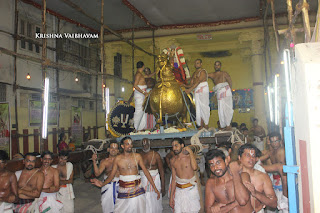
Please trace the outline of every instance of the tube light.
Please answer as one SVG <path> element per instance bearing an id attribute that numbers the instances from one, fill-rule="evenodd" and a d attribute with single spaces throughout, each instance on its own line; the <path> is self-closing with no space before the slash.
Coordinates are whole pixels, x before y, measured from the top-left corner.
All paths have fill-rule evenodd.
<path id="1" fill-rule="evenodd" d="M 275 103 L 274 102 L 275 106 L 275 124 L 278 125 L 279 125 L 279 101 L 278 94 L 279 96 L 278 91 L 279 93 L 278 86 L 279 74 L 276 74 L 275 77 L 274 87 Z"/>
<path id="2" fill-rule="evenodd" d="M 108 130 L 108 121 L 107 123 L 108 119 L 108 115 L 110 111 L 110 100 L 109 89 L 107 86 L 105 89 L 105 104 L 106 110 L 105 108 L 106 114 L 106 130 Z"/>
<path id="3" fill-rule="evenodd" d="M 47 128 L 48 112 L 48 108 L 49 92 L 49 78 L 45 78 L 44 98 L 43 111 L 42 128 L 42 138 L 45 139 L 47 138 Z"/>
<path id="4" fill-rule="evenodd" d="M 283 56 L 284 58 L 285 75 L 287 99 L 288 112 L 288 116 L 289 126 L 292 126 L 293 124 L 292 120 L 291 105 L 291 94 L 290 87 L 291 89 L 290 80 L 290 52 L 287 48 L 286 50 L 285 48 Z"/>
<path id="5" fill-rule="evenodd" d="M 273 122 L 274 118 L 273 117 L 274 112 L 273 114 L 273 106 L 272 101 L 271 90 L 270 86 L 267 87 L 268 99 L 269 108 L 270 118 L 270 122 Z"/>

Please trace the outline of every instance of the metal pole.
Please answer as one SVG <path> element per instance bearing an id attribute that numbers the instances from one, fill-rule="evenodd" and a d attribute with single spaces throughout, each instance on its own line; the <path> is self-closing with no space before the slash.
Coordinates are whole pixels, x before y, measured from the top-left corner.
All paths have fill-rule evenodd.
<path id="1" fill-rule="evenodd" d="M 104 0 L 101 0 L 101 14 L 100 25 L 100 50 L 101 68 L 101 80 L 102 84 L 101 86 L 102 90 L 102 103 L 105 108 L 104 99 L 105 94 L 104 90 L 104 87 L 102 86 L 105 83 L 104 78 L 104 57 L 104 26 L 103 28 L 104 20 Z M 96 76 L 96 107 L 95 111 L 96 121 L 96 128 L 98 125 L 98 111 L 97 107 L 98 101 L 97 97 L 98 85 L 98 76 Z"/>
<path id="2" fill-rule="evenodd" d="M 18 103 L 17 96 L 17 58 L 16 56 L 12 56 L 14 57 L 14 81 L 13 90 L 15 97 L 15 116 L 16 130 L 17 134 L 19 134 L 18 115 L 18 106 L 17 101 Z M 15 0 L 15 18 L 14 35 L 14 52 L 17 53 L 17 41 L 18 23 L 18 11 L 17 4 L 18 0 Z M 19 142 L 19 138 L 18 136 L 17 142 L 18 142 L 17 146 L 18 150 L 17 150 L 19 154 L 20 150 Z"/>
<path id="3" fill-rule="evenodd" d="M 134 82 L 134 72 L 135 68 L 134 63 L 134 55 L 135 51 L 134 40 L 134 17 L 135 15 L 133 11 L 132 14 L 132 74 L 133 84 Z"/>
<path id="4" fill-rule="evenodd" d="M 47 40 L 44 38 L 42 41 L 42 61 L 41 65 L 42 69 L 42 84 L 44 84 L 44 82 L 46 75 L 45 67 L 46 65 L 46 50 Z M 42 0 L 42 33 L 46 34 L 46 0 Z M 44 140 L 41 136 L 40 148 L 40 152 L 46 151 L 44 149 Z M 44 94 L 42 95 L 41 104 L 41 116 L 43 113 L 43 108 L 44 98 Z M 41 132 L 42 130 L 42 123 L 40 127 Z"/>

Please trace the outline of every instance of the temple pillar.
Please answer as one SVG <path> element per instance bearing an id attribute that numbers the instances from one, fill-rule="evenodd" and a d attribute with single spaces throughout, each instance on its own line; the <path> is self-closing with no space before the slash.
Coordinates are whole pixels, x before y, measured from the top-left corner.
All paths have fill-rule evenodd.
<path id="1" fill-rule="evenodd" d="M 251 62 L 253 86 L 253 94 L 255 118 L 259 119 L 259 125 L 263 126 L 263 128 L 267 131 L 266 111 L 265 104 L 264 86 L 265 84 L 264 60 L 263 54 L 264 52 L 263 46 L 264 42 L 263 37 L 263 30 L 258 30 L 254 32 L 250 32 L 240 34 L 239 39 L 240 43 L 246 43 L 251 50 Z"/>

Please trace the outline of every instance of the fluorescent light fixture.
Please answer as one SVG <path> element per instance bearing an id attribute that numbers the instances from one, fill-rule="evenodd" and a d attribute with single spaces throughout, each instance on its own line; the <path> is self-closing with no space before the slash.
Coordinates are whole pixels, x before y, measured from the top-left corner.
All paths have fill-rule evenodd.
<path id="1" fill-rule="evenodd" d="M 279 96 L 278 98 L 279 93 L 278 95 L 279 91 L 278 88 L 279 74 L 276 74 L 275 77 L 274 88 L 275 104 L 274 102 L 275 106 L 275 124 L 278 125 L 279 125 Z"/>
<path id="2" fill-rule="evenodd" d="M 267 87 L 268 99 L 269 108 L 270 118 L 270 122 L 273 122 L 274 118 L 273 117 L 274 113 L 273 112 L 273 107 L 272 98 L 271 91 L 272 93 L 270 86 Z"/>
<path id="3" fill-rule="evenodd" d="M 290 59 L 290 52 L 287 48 L 286 50 L 285 48 L 283 56 L 284 58 L 285 77 L 286 85 L 286 91 L 288 112 L 288 116 L 289 126 L 293 126 L 292 117 L 292 112 L 291 114 L 292 109 L 291 104 L 291 93 L 290 76 L 291 64 Z"/>
<path id="4" fill-rule="evenodd" d="M 47 127 L 48 113 L 48 109 L 49 93 L 49 78 L 45 78 L 44 93 L 43 113 L 42 126 L 42 138 L 45 139 L 47 138 Z"/>
<path id="5" fill-rule="evenodd" d="M 126 91 L 125 90 L 124 86 L 123 88 L 122 86 L 122 92 Z"/>
<path id="6" fill-rule="evenodd" d="M 110 100 L 109 89 L 107 86 L 105 89 L 105 104 L 106 110 L 105 108 L 106 116 L 106 130 L 108 130 L 108 115 L 110 111 Z"/>

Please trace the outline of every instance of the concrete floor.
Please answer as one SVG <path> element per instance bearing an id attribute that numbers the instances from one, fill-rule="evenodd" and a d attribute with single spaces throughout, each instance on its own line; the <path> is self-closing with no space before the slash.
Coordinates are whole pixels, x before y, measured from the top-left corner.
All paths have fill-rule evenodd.
<path id="1" fill-rule="evenodd" d="M 73 188 L 74 186 L 75 200 L 75 213 L 98 213 L 102 212 L 100 200 L 100 188 L 96 187 L 90 183 L 89 182 L 85 182 L 83 178 L 78 178 L 74 181 Z M 162 199 L 163 209 L 163 213 L 171 213 L 173 212 L 170 206 L 169 205 L 169 201 L 168 197 L 166 192 L 166 194 Z M 170 178 L 170 174 L 168 171 L 165 175 L 166 179 L 166 191 L 168 191 L 169 180 Z M 204 192 L 204 187 L 202 187 L 202 191 Z"/>

